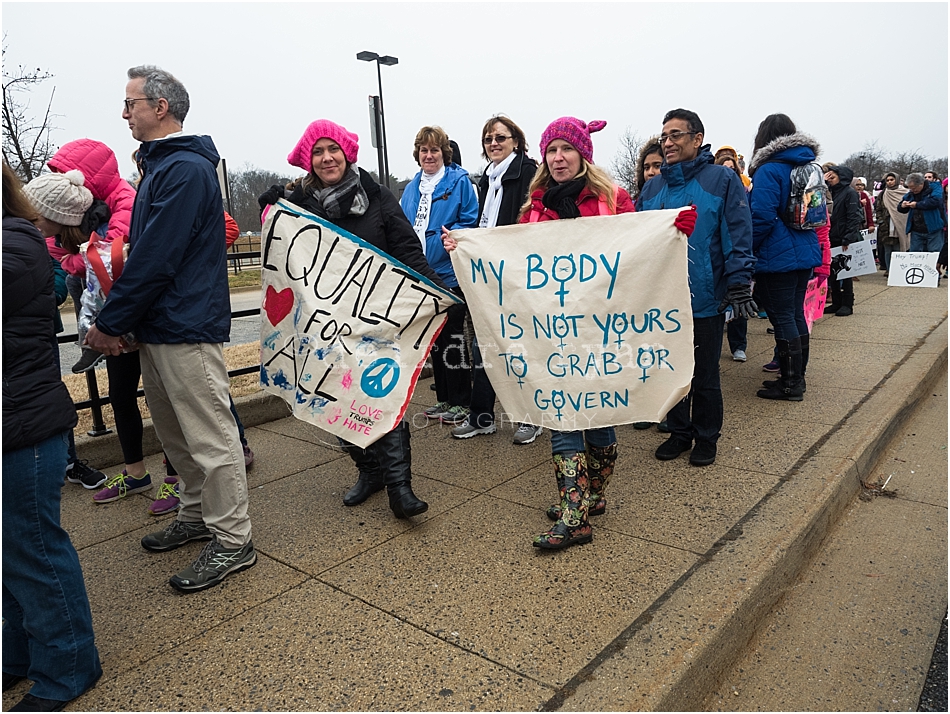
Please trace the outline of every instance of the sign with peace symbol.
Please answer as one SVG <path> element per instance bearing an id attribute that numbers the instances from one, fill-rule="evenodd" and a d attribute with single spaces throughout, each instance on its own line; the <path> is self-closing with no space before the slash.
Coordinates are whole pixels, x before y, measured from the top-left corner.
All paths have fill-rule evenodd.
<path id="1" fill-rule="evenodd" d="M 908 285 L 915 285 L 923 282 L 925 275 L 924 271 L 919 267 L 913 267 L 906 270 L 905 279 Z"/>
<path id="2" fill-rule="evenodd" d="M 379 398 L 387 396 L 397 384 L 400 372 L 400 368 L 397 362 L 390 358 L 380 358 L 371 363 L 361 376 L 360 385 L 365 394 L 370 397 Z"/>

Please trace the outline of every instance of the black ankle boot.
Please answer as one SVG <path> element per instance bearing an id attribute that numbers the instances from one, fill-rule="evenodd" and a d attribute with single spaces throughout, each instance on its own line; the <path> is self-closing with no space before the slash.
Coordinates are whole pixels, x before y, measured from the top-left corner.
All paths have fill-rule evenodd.
<path id="1" fill-rule="evenodd" d="M 380 471 L 378 462 L 372 447 L 364 449 L 352 444 L 344 443 L 343 447 L 349 454 L 359 470 L 358 482 L 344 495 L 343 502 L 345 506 L 355 506 L 364 502 L 373 494 L 383 489 L 385 485 Z"/>
<path id="2" fill-rule="evenodd" d="M 428 511 L 428 504 L 416 497 L 411 488 L 411 456 L 410 433 L 408 423 L 402 421 L 397 427 L 377 441 L 373 447 L 389 497 L 390 507 L 397 518 L 410 518 Z"/>

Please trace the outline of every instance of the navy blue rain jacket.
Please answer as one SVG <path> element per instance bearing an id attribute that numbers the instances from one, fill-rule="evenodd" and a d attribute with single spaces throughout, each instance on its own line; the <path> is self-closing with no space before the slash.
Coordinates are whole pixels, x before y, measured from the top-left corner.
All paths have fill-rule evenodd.
<path id="1" fill-rule="evenodd" d="M 793 167 L 814 162 L 819 150 L 817 142 L 806 134 L 797 133 L 777 138 L 755 153 L 749 167 L 753 181 L 750 202 L 752 212 L 753 250 L 756 260 L 755 273 L 781 273 L 813 268 L 821 264 L 821 249 L 815 231 L 789 228 L 782 219 L 788 205 L 791 186 L 790 177 Z"/>
<path id="2" fill-rule="evenodd" d="M 219 156 L 210 137 L 187 135 L 145 142 L 140 146 L 144 176 L 135 199 L 130 232 L 130 252 L 123 273 L 115 283 L 96 321 L 97 328 L 115 337 L 132 331 L 140 342 L 152 344 L 219 343 L 229 340 L 230 314 L 223 205 L 215 169 Z"/>
<path id="3" fill-rule="evenodd" d="M 943 196 L 941 183 L 936 182 L 925 182 L 924 190 L 918 195 L 909 190 L 901 201 L 916 202 L 916 208 L 907 208 L 899 205 L 897 210 L 901 213 L 907 213 L 906 231 L 909 235 L 912 231 L 912 225 L 915 211 L 922 212 L 928 233 L 934 233 L 942 230 L 945 224 L 945 214 L 943 208 Z"/>
<path id="4" fill-rule="evenodd" d="M 728 285 L 750 285 L 755 262 L 752 251 L 752 225 L 746 191 L 738 175 L 732 169 L 715 165 L 709 145 L 703 145 L 695 159 L 661 166 L 661 174 L 645 184 L 638 200 L 638 210 L 654 210 L 680 208 L 696 205 L 698 214 L 695 228 L 688 240 L 688 267 L 693 317 L 698 318 L 717 316 Z"/>

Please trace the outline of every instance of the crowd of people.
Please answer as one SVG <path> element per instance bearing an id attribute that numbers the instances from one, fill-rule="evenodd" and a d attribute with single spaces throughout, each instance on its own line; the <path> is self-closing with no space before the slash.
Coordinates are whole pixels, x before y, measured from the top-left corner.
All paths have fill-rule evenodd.
<path id="1" fill-rule="evenodd" d="M 253 459 L 230 394 L 222 347 L 229 337 L 230 313 L 225 252 L 229 230 L 215 171 L 219 156 L 210 137 L 183 133 L 190 97 L 176 77 L 151 65 L 129 69 L 122 115 L 140 146 L 133 158 L 141 176 L 136 187 L 122 180 L 113 151 L 88 138 L 66 144 L 24 190 L 6 163 L 3 168 L 4 438 L 4 690 L 29 677 L 34 687 L 11 711 L 54 711 L 91 687 L 102 674 L 79 559 L 59 520 L 63 478 L 97 490 L 94 503 L 106 503 L 153 488 L 142 454 L 142 419 L 136 396 L 140 376 L 169 471 L 148 511 L 178 514 L 166 527 L 142 538 L 143 549 L 168 552 L 192 541 L 208 541 L 196 559 L 169 580 L 182 593 L 201 591 L 256 563 L 245 474 Z M 358 166 L 359 136 L 327 118 L 313 121 L 294 144 L 287 161 L 305 174 L 288 185 L 275 185 L 259 198 L 263 216 L 281 198 L 353 234 L 465 301 L 449 255 L 458 245 L 451 231 L 678 208 L 675 227 L 687 237 L 695 367 L 688 392 L 659 425 L 669 436 L 655 451 L 657 460 L 670 461 L 687 452 L 697 468 L 715 463 L 724 414 L 719 365 L 725 332 L 734 360 L 745 361 L 747 320 L 766 315 L 775 334 L 775 354 L 759 398 L 801 402 L 810 348 L 804 305 L 807 290 L 831 280 L 829 312 L 845 317 L 854 311 L 853 285 L 831 274 L 830 248 L 858 242 L 863 229 L 877 227 L 879 260 L 884 271 L 894 250 L 943 251 L 940 265 L 946 266 L 946 181 L 932 174 L 884 174 L 872 197 L 848 166 L 824 164 L 817 203 L 822 219 L 809 223 L 790 220 L 800 171 L 816 165 L 821 147 L 785 114 L 770 114 L 758 126 L 747 176 L 744 157 L 728 144 L 713 153 L 700 117 L 688 109 L 672 109 L 640 151 L 633 196 L 595 163 L 593 137 L 606 123 L 561 116 L 543 130 L 534 160 L 524 131 L 509 116 L 489 116 L 480 132 L 486 168 L 474 185 L 446 131 L 435 125 L 420 128 L 412 145 L 420 169 L 399 199 Z M 557 500 L 544 511 L 553 524 L 532 541 L 537 549 L 558 550 L 592 541 L 591 518 L 603 514 L 620 447 L 613 426 L 549 434 Z M 79 309 L 84 352 L 74 371 L 90 370 L 104 357 L 125 468 L 110 479 L 76 457 L 72 433 L 77 417 L 60 375 L 56 337 L 58 310 L 69 293 Z M 466 337 L 468 318 L 465 302 L 452 307 L 431 353 L 437 403 L 423 414 L 450 427 L 458 440 L 497 433 L 494 390 L 478 347 L 489 335 Z M 355 507 L 385 488 L 394 516 L 411 519 L 429 508 L 412 489 L 410 429 L 405 421 L 365 448 L 340 440 L 359 472 L 342 503 Z M 513 443 L 530 445 L 543 432 L 540 426 L 519 421 Z"/>

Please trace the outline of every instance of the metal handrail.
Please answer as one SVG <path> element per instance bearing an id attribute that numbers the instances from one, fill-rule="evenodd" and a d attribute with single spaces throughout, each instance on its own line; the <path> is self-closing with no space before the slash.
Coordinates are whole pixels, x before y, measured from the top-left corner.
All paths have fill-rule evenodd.
<path id="1" fill-rule="evenodd" d="M 101 396 L 99 392 L 94 370 L 90 370 L 85 373 L 89 399 L 74 403 L 76 410 L 90 409 L 93 422 L 93 429 L 87 432 L 89 436 L 101 436 L 112 432 L 105 424 L 102 413 L 102 406 L 111 403 L 109 396 Z M 260 365 L 253 365 L 228 371 L 228 378 L 256 373 L 260 371 Z M 231 312 L 231 319 L 261 315 L 260 307 Z M 233 253 L 227 254 L 229 260 L 260 258 L 260 251 Z M 57 335 L 57 344 L 65 344 L 78 342 L 78 333 Z M 139 389 L 136 397 L 141 397 L 145 395 L 143 388 Z"/>

